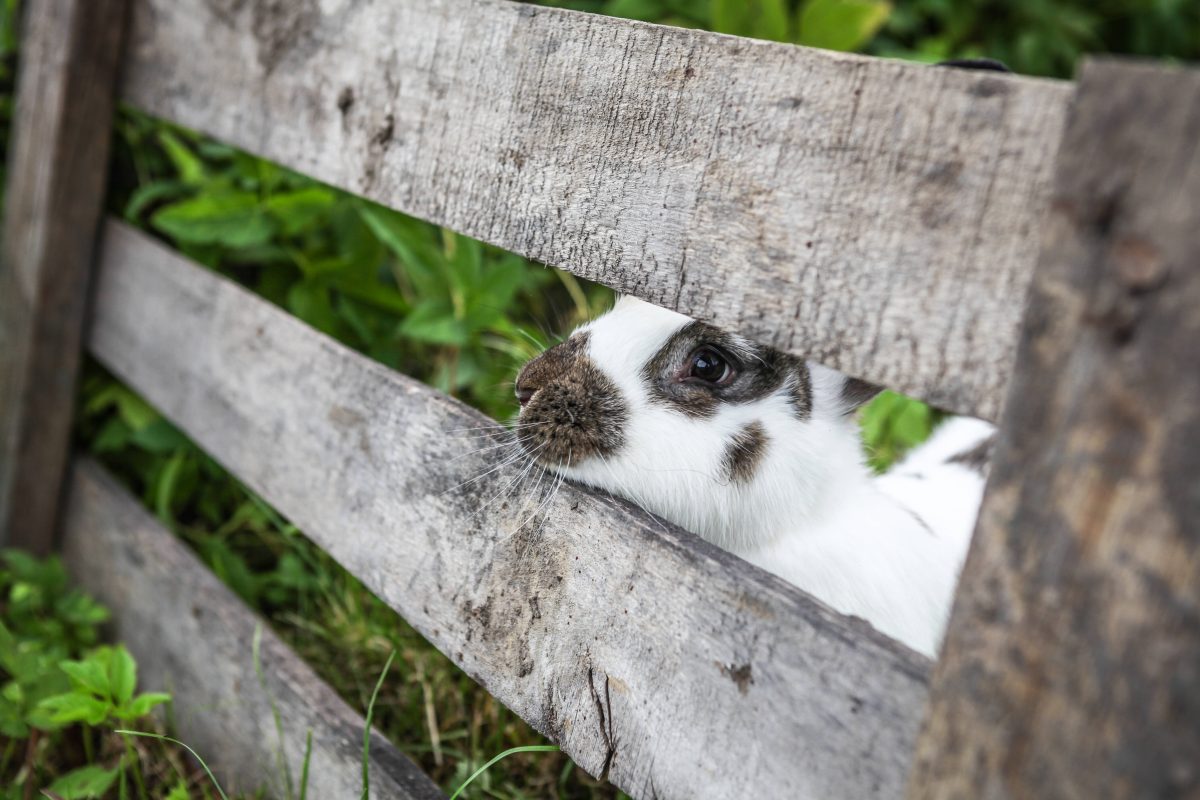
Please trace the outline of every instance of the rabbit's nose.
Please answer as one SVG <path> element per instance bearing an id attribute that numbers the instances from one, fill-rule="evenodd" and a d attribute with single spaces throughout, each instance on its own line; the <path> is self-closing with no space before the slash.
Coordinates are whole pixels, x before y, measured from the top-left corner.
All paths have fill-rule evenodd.
<path id="1" fill-rule="evenodd" d="M 536 390 L 523 386 L 518 386 L 515 391 L 517 399 L 521 407 L 524 407 L 532 398 Z"/>

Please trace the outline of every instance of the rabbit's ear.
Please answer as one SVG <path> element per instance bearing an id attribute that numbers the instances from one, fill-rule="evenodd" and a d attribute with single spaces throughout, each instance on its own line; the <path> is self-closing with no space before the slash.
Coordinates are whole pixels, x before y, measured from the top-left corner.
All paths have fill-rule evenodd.
<path id="1" fill-rule="evenodd" d="M 882 391 L 882 387 L 860 379 L 850 377 L 836 370 L 808 361 L 809 372 L 812 377 L 812 392 L 814 413 L 826 418 L 847 417 Z"/>
<path id="2" fill-rule="evenodd" d="M 841 398 L 843 405 L 843 414 L 850 414 L 873 399 L 884 389 L 880 386 L 857 378 L 846 377 L 841 388 Z"/>

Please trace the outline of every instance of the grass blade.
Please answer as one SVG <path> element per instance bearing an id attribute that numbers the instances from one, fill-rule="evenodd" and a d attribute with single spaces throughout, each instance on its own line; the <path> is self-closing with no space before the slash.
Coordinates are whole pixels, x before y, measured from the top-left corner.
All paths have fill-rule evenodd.
<path id="1" fill-rule="evenodd" d="M 504 751 L 491 759 L 478 769 L 450 796 L 449 800 L 454 800 L 480 775 L 496 763 L 511 755 L 524 752 L 556 752 L 561 749 L 555 745 L 529 745 L 512 748 Z"/>
<path id="2" fill-rule="evenodd" d="M 299 800 L 306 800 L 312 745 L 312 728 L 307 730 L 306 743 L 306 747 L 302 767 Z"/>
<path id="3" fill-rule="evenodd" d="M 367 709 L 363 739 L 362 769 L 363 781 L 361 800 L 369 800 L 369 751 L 370 737 L 374 707 L 380 690 L 396 654 L 393 648 L 383 668 L 372 693 Z"/>
<path id="4" fill-rule="evenodd" d="M 230 800 L 227 796 L 204 760 L 189 746 L 181 741 L 161 734 L 123 729 L 116 729 L 115 733 L 156 739 L 173 744 L 181 747 L 188 751 L 198 762 L 204 770 L 222 800 Z"/>

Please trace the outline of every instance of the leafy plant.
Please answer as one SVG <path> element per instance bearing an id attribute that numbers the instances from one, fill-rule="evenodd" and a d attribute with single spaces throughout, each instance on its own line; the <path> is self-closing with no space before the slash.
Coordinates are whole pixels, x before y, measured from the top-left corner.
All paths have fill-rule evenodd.
<path id="1" fill-rule="evenodd" d="M 37 560 L 19 551 L 0 552 L 0 786 L 0 798 L 29 797 L 38 788 L 61 800 L 104 797 L 119 785 L 122 797 L 131 796 L 127 783 L 134 783 L 137 798 L 149 798 L 154 787 L 165 784 L 176 786 L 175 797 L 188 797 L 187 787 L 194 783 L 173 751 L 141 753 L 115 731 L 116 725 L 141 724 L 152 709 L 170 699 L 168 695 L 156 693 L 137 694 L 137 665 L 124 646 L 97 645 L 100 624 L 108 619 L 108 611 L 71 585 L 58 559 Z"/>

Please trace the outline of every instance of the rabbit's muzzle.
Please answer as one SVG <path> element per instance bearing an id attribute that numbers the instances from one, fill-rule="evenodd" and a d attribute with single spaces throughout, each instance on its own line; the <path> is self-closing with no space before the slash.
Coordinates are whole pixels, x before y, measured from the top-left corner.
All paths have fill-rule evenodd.
<path id="1" fill-rule="evenodd" d="M 629 409 L 618 387 L 586 354 L 587 336 L 582 333 L 548 350 L 525 365 L 515 383 L 517 397 L 522 407 L 517 433 L 522 447 L 542 463 L 566 467 L 597 456 L 607 457 L 617 452 L 624 442 Z"/>

